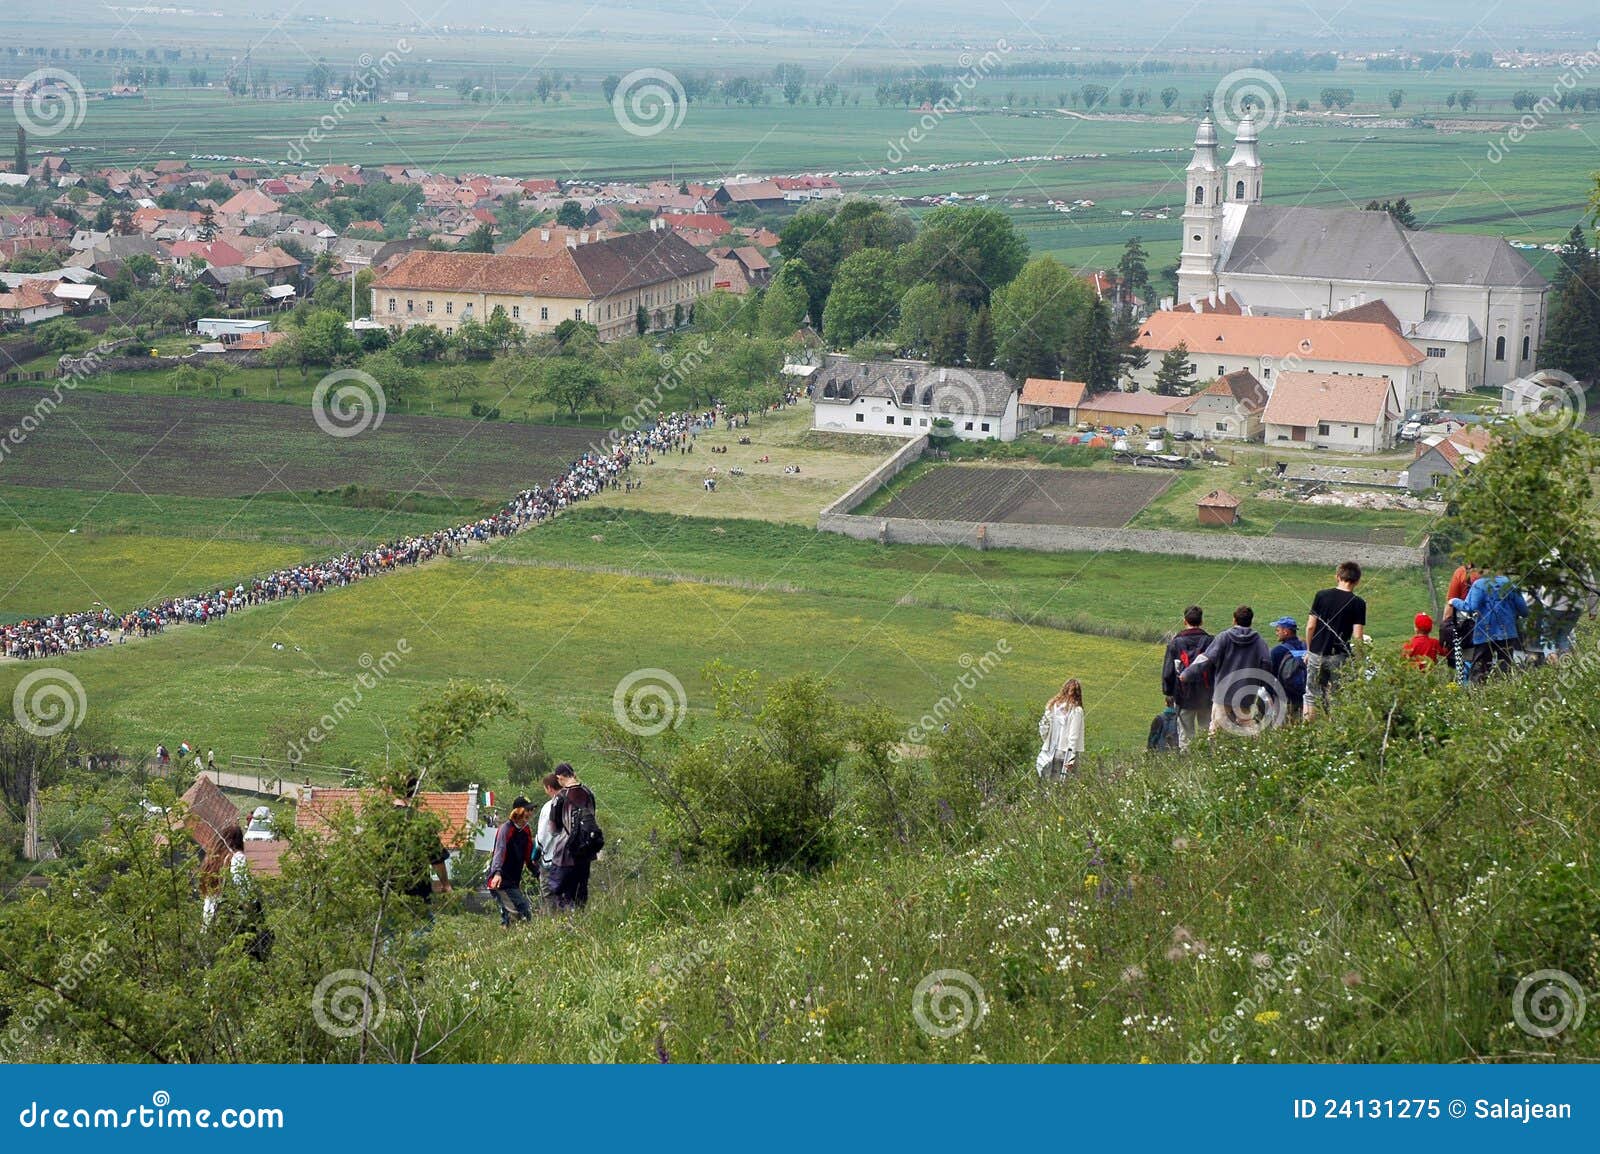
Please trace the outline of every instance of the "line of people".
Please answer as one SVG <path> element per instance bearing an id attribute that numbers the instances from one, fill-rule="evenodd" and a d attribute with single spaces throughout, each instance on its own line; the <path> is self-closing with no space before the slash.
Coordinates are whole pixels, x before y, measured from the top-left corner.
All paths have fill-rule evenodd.
<path id="1" fill-rule="evenodd" d="M 633 463 L 653 461 L 653 454 L 691 445 L 700 431 L 714 428 L 722 410 L 715 406 L 702 412 L 663 414 L 653 426 L 629 433 L 603 451 L 586 452 L 549 484 L 525 490 L 491 516 L 427 534 L 408 536 L 362 551 L 345 553 L 324 561 L 298 565 L 209 592 L 172 598 L 122 614 L 103 605 L 78 613 L 53 615 L 0 625 L 0 657 L 38 659 L 105 646 L 135 636 L 149 636 L 177 624 L 207 624 L 237 609 L 346 586 L 363 579 L 455 552 L 464 545 L 514 534 L 608 488 L 619 488 Z"/>

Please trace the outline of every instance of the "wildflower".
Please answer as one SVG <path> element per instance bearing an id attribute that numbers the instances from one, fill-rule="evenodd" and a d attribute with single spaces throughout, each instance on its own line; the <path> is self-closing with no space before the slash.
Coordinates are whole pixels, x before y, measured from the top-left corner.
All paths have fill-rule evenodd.
<path id="1" fill-rule="evenodd" d="M 1265 1025 L 1269 1025 L 1278 1021 L 1281 1016 L 1280 1012 L 1275 1010 L 1269 1010 L 1260 1012 L 1255 1015 L 1253 1020 L 1258 1024 Z"/>
<path id="2" fill-rule="evenodd" d="M 1362 980 L 1361 976 L 1357 971 L 1351 970 L 1343 974 L 1341 978 L 1343 985 L 1347 988 L 1353 988 L 1362 984 Z"/>

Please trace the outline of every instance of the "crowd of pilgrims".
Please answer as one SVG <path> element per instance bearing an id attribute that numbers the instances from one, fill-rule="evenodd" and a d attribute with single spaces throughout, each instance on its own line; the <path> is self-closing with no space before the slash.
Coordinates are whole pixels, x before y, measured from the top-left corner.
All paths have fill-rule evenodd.
<path id="1" fill-rule="evenodd" d="M 687 450 L 701 431 L 715 427 L 720 410 L 710 409 L 698 413 L 661 415 L 654 425 L 623 435 L 603 451 L 586 453 L 550 484 L 524 491 L 491 516 L 424 535 L 404 537 L 360 552 L 348 552 L 327 560 L 298 565 L 206 593 L 176 597 L 122 614 L 100 604 L 92 610 L 0 625 L 0 655 L 29 660 L 89 649 L 163 631 L 175 624 L 206 624 L 237 609 L 345 586 L 359 580 L 443 555 L 451 556 L 463 545 L 509 536 L 607 488 L 621 488 L 631 464 L 652 462 L 653 454 Z"/>

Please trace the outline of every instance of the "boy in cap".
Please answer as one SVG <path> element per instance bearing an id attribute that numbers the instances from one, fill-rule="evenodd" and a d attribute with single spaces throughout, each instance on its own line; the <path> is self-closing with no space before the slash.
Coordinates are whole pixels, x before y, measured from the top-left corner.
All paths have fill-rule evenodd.
<path id="1" fill-rule="evenodd" d="M 1276 635 L 1276 642 L 1269 654 L 1269 661 L 1273 675 L 1282 687 L 1287 697 L 1285 722 L 1298 721 L 1301 717 L 1306 684 L 1306 645 L 1297 632 L 1297 621 L 1291 616 L 1283 616 L 1272 622 Z"/>

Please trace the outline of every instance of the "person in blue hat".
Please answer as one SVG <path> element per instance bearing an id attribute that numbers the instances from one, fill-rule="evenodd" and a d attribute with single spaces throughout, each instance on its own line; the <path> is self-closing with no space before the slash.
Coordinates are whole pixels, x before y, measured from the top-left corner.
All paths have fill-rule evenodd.
<path id="1" fill-rule="evenodd" d="M 1306 643 L 1298 636 L 1296 619 L 1291 616 L 1283 616 L 1272 622 L 1278 640 L 1269 653 L 1269 663 L 1273 675 L 1282 686 L 1287 698 L 1285 722 L 1300 721 L 1306 685 Z"/>

